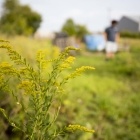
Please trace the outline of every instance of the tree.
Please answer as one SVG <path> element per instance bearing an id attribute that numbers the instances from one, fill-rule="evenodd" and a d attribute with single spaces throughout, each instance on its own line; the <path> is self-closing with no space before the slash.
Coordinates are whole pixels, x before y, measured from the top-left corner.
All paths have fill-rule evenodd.
<path id="1" fill-rule="evenodd" d="M 86 27 L 86 26 L 74 23 L 75 22 L 71 19 L 68 19 L 64 24 L 61 30 L 61 31 L 66 33 L 70 36 L 74 36 L 81 40 L 82 40 L 85 34 L 89 34 L 89 32 L 87 28 Z"/>
<path id="2" fill-rule="evenodd" d="M 89 32 L 85 26 L 83 25 L 76 25 L 76 36 L 82 40 L 83 40 L 84 36 L 84 35 L 89 34 Z"/>
<path id="3" fill-rule="evenodd" d="M 3 7 L 4 9 L 3 10 L 4 14 L 9 13 L 12 11 L 14 10 L 12 9 L 16 9 L 19 5 L 19 1 L 17 0 L 5 0 L 4 4 L 3 2 Z"/>
<path id="4" fill-rule="evenodd" d="M 11 35 L 32 35 L 36 32 L 40 25 L 41 21 L 41 16 L 36 12 L 32 11 L 30 7 L 27 5 L 20 5 L 19 1 L 17 0 L 5 0 L 5 2 L 3 4 L 3 9 L 2 16 L 0 22 L 0 30 L 3 34 L 4 33 Z"/>
<path id="5" fill-rule="evenodd" d="M 74 36 L 76 33 L 76 26 L 73 20 L 72 19 L 68 19 L 64 25 L 63 24 L 62 31 L 64 32 L 71 36 Z"/>

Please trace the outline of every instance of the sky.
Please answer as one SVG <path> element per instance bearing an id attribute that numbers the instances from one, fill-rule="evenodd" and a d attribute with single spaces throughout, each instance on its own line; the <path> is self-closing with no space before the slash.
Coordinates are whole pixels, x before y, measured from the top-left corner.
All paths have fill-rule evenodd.
<path id="1" fill-rule="evenodd" d="M 62 26 L 68 18 L 72 18 L 73 19 L 75 23 L 84 25 L 92 32 L 103 31 L 105 27 L 109 25 L 110 21 L 113 19 L 120 20 L 121 17 L 125 15 L 132 16 L 140 16 L 140 0 L 20 0 L 21 5 L 22 4 L 29 4 L 31 8 L 41 14 L 43 20 L 40 27 L 38 31 L 40 34 L 44 35 L 48 33 L 56 31 L 60 31 Z M 5 0 L 0 0 L 0 5 L 3 1 Z"/>

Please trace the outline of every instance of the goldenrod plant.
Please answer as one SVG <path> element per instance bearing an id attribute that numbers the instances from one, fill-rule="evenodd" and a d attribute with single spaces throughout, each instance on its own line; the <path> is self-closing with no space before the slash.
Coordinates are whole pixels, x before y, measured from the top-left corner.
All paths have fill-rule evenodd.
<path id="1" fill-rule="evenodd" d="M 73 50 L 77 51 L 77 49 L 72 47 L 67 47 L 64 51 L 59 54 L 57 58 L 51 60 L 47 60 L 43 51 L 38 51 L 36 57 L 36 66 L 34 67 L 28 63 L 26 59 L 22 57 L 19 53 L 15 51 L 8 41 L 1 40 L 0 49 L 6 49 L 7 53 L 10 58 L 12 63 L 4 62 L 0 62 L 0 89 L 5 91 L 12 95 L 15 100 L 15 104 L 19 109 L 16 115 L 22 114 L 20 118 L 16 119 L 9 116 L 6 111 L 2 107 L 0 110 L 9 123 L 14 129 L 24 134 L 22 139 L 37 140 L 53 140 L 57 138 L 62 135 L 66 135 L 77 130 L 94 133 L 94 130 L 90 130 L 84 126 L 76 125 L 71 124 L 62 128 L 57 127 L 57 123 L 56 123 L 59 112 L 61 108 L 61 102 L 60 98 L 62 94 L 65 85 L 69 79 L 72 79 L 82 74 L 86 70 L 94 70 L 94 68 L 89 66 L 83 66 L 80 68 L 78 68 L 73 72 L 64 77 L 65 76 L 61 76 L 64 70 L 71 67 L 71 65 L 74 61 L 75 57 L 69 55 L 70 51 Z M 54 107 L 55 104 L 55 109 Z"/>

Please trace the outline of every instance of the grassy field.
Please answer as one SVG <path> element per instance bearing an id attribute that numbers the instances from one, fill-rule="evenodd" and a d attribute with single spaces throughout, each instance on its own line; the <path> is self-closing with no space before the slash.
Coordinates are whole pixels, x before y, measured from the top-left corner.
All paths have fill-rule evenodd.
<path id="1" fill-rule="evenodd" d="M 78 123 L 82 122 L 89 124 L 91 124 L 93 128 L 95 128 L 96 132 L 92 139 L 98 139 L 108 140 L 112 139 L 117 140 L 117 139 L 126 140 L 138 140 L 140 136 L 140 131 L 138 128 L 140 124 L 138 117 L 140 114 L 140 105 L 139 101 L 140 97 L 140 89 L 139 91 L 140 81 L 139 79 L 140 75 L 140 66 L 139 62 L 140 58 L 139 56 L 140 50 L 140 40 L 127 40 L 130 45 L 130 52 L 120 52 L 116 55 L 115 60 L 105 61 L 104 54 L 93 53 L 88 56 L 77 56 L 77 65 L 90 65 L 95 67 L 97 69 L 94 71 L 85 73 L 84 75 L 76 79 L 69 85 L 72 89 L 68 96 L 71 96 L 67 99 L 70 99 L 74 109 L 77 108 L 79 116 L 78 117 L 76 112 L 75 116 L 77 119 Z M 77 106 L 72 103 L 77 101 Z M 121 42 L 126 41 L 125 39 Z M 84 139 L 83 137 L 79 139 Z"/>
<path id="2" fill-rule="evenodd" d="M 67 84 L 65 93 L 62 99 L 62 106 L 58 120 L 59 123 L 70 124 L 79 124 L 95 130 L 95 134 L 81 133 L 79 132 L 69 136 L 66 140 L 139 140 L 140 136 L 140 118 L 139 120 L 140 112 L 140 88 L 139 90 L 140 84 L 140 40 L 121 39 L 121 43 L 126 42 L 130 45 L 130 50 L 126 51 L 118 52 L 113 60 L 105 61 L 105 53 L 89 52 L 85 50 L 76 56 L 76 61 L 73 65 L 73 69 L 81 66 L 86 65 L 92 66 L 96 68 L 94 71 L 87 71 L 81 76 L 71 81 Z M 17 51 L 21 53 L 25 57 L 34 65 L 35 53 L 38 49 L 45 49 L 47 54 L 49 58 L 51 58 L 52 46 L 50 40 L 39 40 L 30 38 L 20 37 L 13 38 L 8 39 Z M 0 139 L 6 139 L 5 132 L 7 126 L 3 123 L 0 127 Z M 0 61 L 10 61 L 4 51 L 0 50 Z M 2 92 L 0 98 L 0 105 L 2 105 L 3 101 L 7 98 L 7 94 L 4 99 Z M 3 122 L 2 118 L 0 121 Z M 8 103 L 5 104 L 8 106 Z"/>

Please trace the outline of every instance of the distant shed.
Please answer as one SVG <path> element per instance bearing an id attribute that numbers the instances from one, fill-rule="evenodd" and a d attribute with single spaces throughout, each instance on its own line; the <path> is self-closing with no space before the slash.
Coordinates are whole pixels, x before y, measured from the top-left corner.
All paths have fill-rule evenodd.
<path id="1" fill-rule="evenodd" d="M 62 50 L 67 47 L 70 46 L 77 47 L 76 41 L 74 37 L 70 37 L 65 33 L 59 32 L 61 33 L 55 33 L 55 36 L 53 40 L 53 45 L 57 46 L 61 49 L 59 50 Z"/>
<path id="2" fill-rule="evenodd" d="M 140 33 L 140 16 L 132 16 L 134 17 L 130 16 L 123 16 L 120 20 L 118 26 L 119 31 L 121 32 L 128 31 L 126 32 Z"/>

